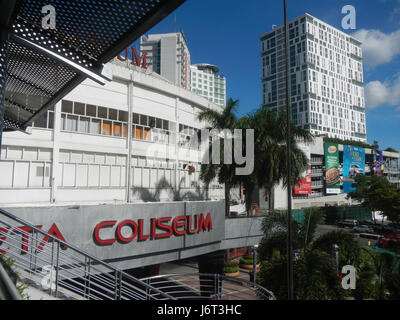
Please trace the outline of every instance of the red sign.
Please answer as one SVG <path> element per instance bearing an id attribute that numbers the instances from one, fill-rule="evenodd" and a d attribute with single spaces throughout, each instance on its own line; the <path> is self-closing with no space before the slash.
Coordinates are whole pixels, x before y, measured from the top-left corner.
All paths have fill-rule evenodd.
<path id="1" fill-rule="evenodd" d="M 147 52 L 144 52 L 140 59 L 137 51 L 135 47 L 131 47 L 132 58 L 131 63 L 133 65 L 135 65 L 144 69 L 147 69 L 147 59 L 146 61 L 147 56 Z M 128 60 L 129 48 L 126 48 L 125 51 L 125 57 L 121 56 L 121 54 L 118 54 L 117 59 L 124 62 Z"/>
<path id="2" fill-rule="evenodd" d="M 297 195 L 307 195 L 312 194 L 312 187 L 311 170 L 311 166 L 308 166 L 307 171 L 303 174 L 306 176 L 303 176 L 295 186 L 294 189 L 294 193 Z"/>
<path id="3" fill-rule="evenodd" d="M 5 228 L 0 228 L 0 233 L 1 231 L 2 236 L 0 236 L 0 247 L 9 235 L 11 239 L 12 238 L 20 234 L 22 237 L 21 254 L 24 254 L 28 252 L 28 247 L 30 235 L 32 232 L 32 228 L 24 226 L 23 227 Z M 56 224 L 54 223 L 47 232 L 48 234 L 53 236 L 65 242 L 64 238 Z M 51 240 L 51 238 L 45 235 L 37 248 L 40 252 L 44 248 L 45 244 Z M 0 250 L 0 254 L 3 254 L 7 252 L 7 250 Z M 42 225 L 39 225 L 35 228 L 42 229 Z M 61 245 L 62 250 L 67 248 L 63 245 Z"/>
<path id="4" fill-rule="evenodd" d="M 144 219 L 138 219 L 137 221 L 129 220 L 123 220 L 117 224 L 117 220 L 104 221 L 97 224 L 93 233 L 93 237 L 95 242 L 100 245 L 110 245 L 117 241 L 123 244 L 131 242 L 136 238 L 138 242 L 142 241 L 169 238 L 172 236 L 179 236 L 187 234 L 193 234 L 212 230 L 212 221 L 210 213 L 205 216 L 202 214 L 191 216 L 178 216 L 172 219 L 172 217 L 152 218 L 150 220 L 150 226 L 149 230 L 144 230 Z M 100 230 L 105 228 L 115 228 L 114 236 L 106 239 L 99 237 Z M 131 229 L 129 236 L 123 235 L 122 230 L 123 227 Z"/>

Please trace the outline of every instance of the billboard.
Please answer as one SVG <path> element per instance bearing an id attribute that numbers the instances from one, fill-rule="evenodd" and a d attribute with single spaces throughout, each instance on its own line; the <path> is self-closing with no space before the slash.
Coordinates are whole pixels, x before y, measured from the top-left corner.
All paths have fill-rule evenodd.
<path id="1" fill-rule="evenodd" d="M 295 186 L 294 189 L 294 194 L 297 195 L 308 195 L 312 193 L 311 169 L 310 161 L 311 157 L 311 151 L 309 142 L 307 142 L 303 140 L 298 140 L 297 142 L 297 146 L 306 156 L 309 162 L 307 168 L 302 174 L 299 181 L 298 182 Z"/>
<path id="2" fill-rule="evenodd" d="M 343 148 L 343 185 L 344 193 L 348 193 L 356 190 L 352 186 L 355 180 L 355 177 L 359 175 L 365 175 L 365 149 L 361 147 L 349 146 L 345 145 Z"/>
<path id="3" fill-rule="evenodd" d="M 340 186 L 339 151 L 338 144 L 328 142 L 324 144 L 325 164 L 325 176 L 326 190 L 326 194 L 337 194 L 341 193 Z"/>
<path id="4" fill-rule="evenodd" d="M 373 151 L 373 158 L 374 160 L 372 168 L 373 170 L 373 174 L 377 176 L 383 176 L 384 168 L 384 162 L 383 155 L 382 151 L 374 150 Z"/>

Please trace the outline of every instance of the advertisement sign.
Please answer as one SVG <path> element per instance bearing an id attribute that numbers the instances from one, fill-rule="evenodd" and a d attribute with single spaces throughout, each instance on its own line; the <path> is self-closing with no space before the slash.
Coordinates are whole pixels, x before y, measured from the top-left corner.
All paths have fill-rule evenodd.
<path id="1" fill-rule="evenodd" d="M 355 180 L 355 177 L 359 175 L 365 175 L 365 149 L 361 147 L 349 146 L 344 145 L 343 148 L 343 185 L 344 193 L 348 193 L 356 190 L 352 186 Z"/>
<path id="2" fill-rule="evenodd" d="M 382 151 L 374 150 L 373 153 L 374 160 L 373 165 L 373 174 L 377 176 L 383 176 L 384 170 L 384 164 L 383 155 Z"/>
<path id="3" fill-rule="evenodd" d="M 298 140 L 297 142 L 297 146 L 306 156 L 309 162 L 309 164 L 307 168 L 303 173 L 300 178 L 300 179 L 294 188 L 294 194 L 297 195 L 308 195 L 312 193 L 311 169 L 310 161 L 311 155 L 310 143 L 303 140 Z"/>
<path id="4" fill-rule="evenodd" d="M 339 151 L 338 144 L 332 143 L 324 143 L 325 165 L 325 171 L 326 193 L 329 194 L 337 194 L 341 193 L 340 186 L 340 180 L 339 157 Z"/>

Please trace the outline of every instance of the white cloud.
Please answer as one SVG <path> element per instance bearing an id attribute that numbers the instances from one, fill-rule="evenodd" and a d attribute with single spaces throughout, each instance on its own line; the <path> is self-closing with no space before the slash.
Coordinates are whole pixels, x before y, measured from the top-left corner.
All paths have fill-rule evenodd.
<path id="1" fill-rule="evenodd" d="M 362 42 L 362 46 L 363 52 L 364 62 L 368 68 L 373 68 L 377 66 L 382 64 L 389 63 L 395 57 L 400 54 L 400 30 L 395 31 L 389 34 L 386 34 L 378 30 L 370 30 L 362 29 L 352 34 L 355 38 Z"/>
<path id="2" fill-rule="evenodd" d="M 396 106 L 400 105 L 400 75 L 395 81 L 391 82 L 385 81 L 387 82 L 373 81 L 368 83 L 365 87 L 365 98 L 366 108 L 371 109 L 384 105 L 392 106 Z M 400 112 L 400 107 L 395 110 Z"/>

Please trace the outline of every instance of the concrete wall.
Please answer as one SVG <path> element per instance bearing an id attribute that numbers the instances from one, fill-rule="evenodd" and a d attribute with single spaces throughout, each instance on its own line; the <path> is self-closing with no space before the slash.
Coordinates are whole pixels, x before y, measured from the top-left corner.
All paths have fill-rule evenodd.
<path id="1" fill-rule="evenodd" d="M 262 218 L 241 218 L 224 220 L 224 202 L 199 201 L 197 202 L 149 203 L 133 204 L 107 205 L 29 207 L 7 208 L 8 211 L 36 226 L 40 225 L 43 231 L 47 231 L 55 224 L 67 243 L 71 244 L 93 256 L 111 263 L 120 268 L 127 269 L 179 260 L 230 248 L 252 246 L 261 240 L 261 224 Z M 143 236 L 149 235 L 151 227 L 151 218 L 172 218 L 167 224 L 172 225 L 174 217 L 198 215 L 202 213 L 206 216 L 210 212 L 212 228 L 191 234 L 173 234 L 167 238 L 139 240 L 139 232 L 130 242 L 112 241 L 106 244 L 97 242 L 95 229 L 101 222 L 108 221 L 114 224 L 98 229 L 97 235 L 102 240 L 112 240 L 116 238 L 118 225 L 123 221 L 130 220 L 139 225 L 139 219 L 143 219 Z M 131 237 L 133 230 L 126 226 L 120 229 L 120 233 L 126 238 Z M 163 233 L 164 230 L 157 228 L 156 233 Z M 179 227 L 181 231 L 187 227 Z M 194 221 L 191 228 L 195 228 Z"/>

